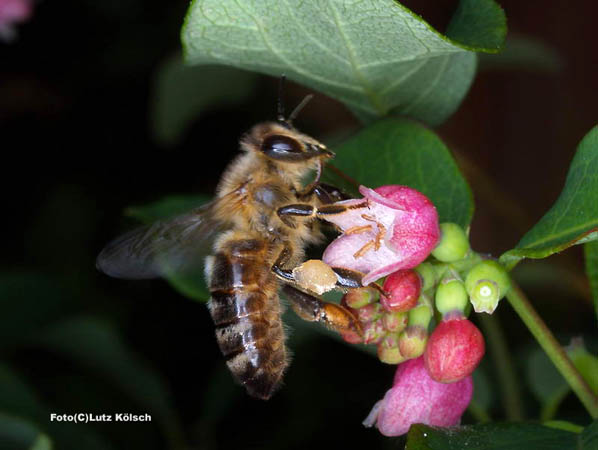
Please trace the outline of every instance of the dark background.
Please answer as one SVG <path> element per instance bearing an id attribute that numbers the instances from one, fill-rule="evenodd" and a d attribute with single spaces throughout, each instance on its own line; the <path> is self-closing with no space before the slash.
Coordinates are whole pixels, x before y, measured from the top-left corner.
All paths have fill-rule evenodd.
<path id="1" fill-rule="evenodd" d="M 19 39 L 12 44 L 0 44 L 0 147 L 3 157 L 3 233 L 0 311 L 0 361 L 10 366 L 51 412 L 153 412 L 130 397 L 127 383 L 114 382 L 109 369 L 88 364 L 85 354 L 69 359 L 35 336 L 69 318 L 85 315 L 110 324 L 128 349 L 159 377 L 168 390 L 182 439 L 167 437 L 158 424 L 95 424 L 91 429 L 116 448 L 162 449 L 183 442 L 190 448 L 299 448 L 326 446 L 351 448 L 358 445 L 393 448 L 400 445 L 359 424 L 390 385 L 394 371 L 362 353 L 317 334 L 297 332 L 290 343 L 295 356 L 283 389 L 267 404 L 247 397 L 232 381 L 217 348 L 206 306 L 183 297 L 162 281 L 125 282 L 95 272 L 94 258 L 106 242 L 134 223 L 121 215 L 126 206 L 146 203 L 172 193 L 211 193 L 226 163 L 236 154 L 240 135 L 255 123 L 275 116 L 277 80 L 260 76 L 249 99 L 236 106 L 214 104 L 195 119 L 179 143 L 169 149 L 157 144 L 151 133 L 156 69 L 179 48 L 179 31 L 187 5 L 186 1 L 40 1 L 30 22 L 19 27 Z M 455 153 L 476 196 L 476 211 L 471 233 L 474 249 L 498 255 L 511 247 L 550 206 L 559 194 L 577 144 L 597 121 L 598 42 L 595 21 L 598 11 L 596 2 L 524 2 L 503 1 L 511 37 L 526 36 L 544 44 L 552 59 L 548 65 L 483 58 L 473 87 L 457 113 L 436 131 Z M 595 320 L 579 247 L 545 263 L 529 263 L 518 269 L 517 275 L 550 327 L 566 342 L 572 334 L 595 334 Z M 296 123 L 303 130 L 319 139 L 359 125 L 343 106 L 318 93 Z M 533 343 L 505 301 L 498 312 L 513 353 L 523 372 L 523 348 Z M 443 31 L 456 1 L 403 2 Z M 589 419 L 571 394 L 558 415 L 582 424 Z M 538 404 L 526 386 L 523 393 L 527 418 L 537 418 Z M 289 82 L 286 102 L 296 104 L 308 91 Z M 496 393 L 490 411 L 496 420 L 505 419 Z M 487 357 L 484 363 L 492 383 L 493 368 Z M 31 419 L 46 431 L 49 420 Z M 143 385 L 143 376 L 130 375 L 131 382 Z M 11 403 L 0 397 L 0 410 Z M 463 422 L 474 423 L 473 417 L 466 413 Z"/>

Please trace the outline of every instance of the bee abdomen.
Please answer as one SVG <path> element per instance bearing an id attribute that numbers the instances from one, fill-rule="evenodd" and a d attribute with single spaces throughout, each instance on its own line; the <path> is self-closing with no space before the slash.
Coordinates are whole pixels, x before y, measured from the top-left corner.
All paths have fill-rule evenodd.
<path id="1" fill-rule="evenodd" d="M 216 335 L 219 346 L 227 361 L 228 366 L 236 379 L 245 386 L 249 394 L 262 399 L 268 399 L 280 384 L 287 362 L 284 335 L 280 314 L 280 305 L 276 290 L 277 284 L 263 260 L 257 264 L 256 256 L 264 250 L 254 241 L 245 241 L 235 240 L 225 245 L 232 251 L 228 254 L 221 252 L 213 256 L 210 286 L 212 295 L 208 306 L 216 326 Z M 243 254 L 231 250 L 243 248 Z"/>

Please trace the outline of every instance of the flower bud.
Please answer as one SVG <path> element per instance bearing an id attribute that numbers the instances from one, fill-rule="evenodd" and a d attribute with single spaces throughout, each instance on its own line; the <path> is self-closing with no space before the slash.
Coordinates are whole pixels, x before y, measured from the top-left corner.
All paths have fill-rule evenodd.
<path id="1" fill-rule="evenodd" d="M 420 277 L 421 281 L 421 291 L 426 291 L 432 287 L 436 284 L 436 271 L 432 264 L 428 263 L 423 263 L 414 268 Z"/>
<path id="2" fill-rule="evenodd" d="M 440 240 L 437 246 L 431 252 L 434 257 L 440 261 L 445 262 L 453 262 L 463 259 L 467 254 L 470 248 L 468 238 L 463 229 L 458 225 L 454 223 L 442 223 L 440 226 Z"/>
<path id="3" fill-rule="evenodd" d="M 373 409 L 363 423 L 367 428 L 375 425 L 384 436 L 398 436 L 407 433 L 412 424 L 421 423 L 431 426 L 447 427 L 457 425 L 461 417 L 471 400 L 473 393 L 473 383 L 471 375 L 460 381 L 450 384 L 439 383 L 431 379 L 425 368 L 423 358 L 419 357 L 404 362 L 399 365 L 395 376 L 393 386 L 380 401 L 375 404 Z"/>
<path id="4" fill-rule="evenodd" d="M 409 326 L 407 329 L 400 333 L 399 338 L 399 349 L 401 354 L 407 359 L 412 359 L 421 356 L 424 352 L 426 347 L 428 336 L 427 329 L 420 326 Z"/>
<path id="5" fill-rule="evenodd" d="M 360 336 L 357 332 L 350 330 L 341 330 L 340 333 L 341 336 L 344 341 L 351 344 L 357 344 L 364 343 L 364 337 Z"/>
<path id="6" fill-rule="evenodd" d="M 378 357 L 381 362 L 388 364 L 399 364 L 406 359 L 401 355 L 398 344 L 398 336 L 394 333 L 389 333 L 382 339 L 378 345 Z"/>
<path id="7" fill-rule="evenodd" d="M 350 308 L 357 309 L 367 305 L 373 303 L 377 300 L 377 290 L 369 287 L 359 288 L 351 289 L 343 296 L 344 304 Z"/>
<path id="8" fill-rule="evenodd" d="M 504 297 L 510 288 L 510 280 L 508 274 L 501 264 L 493 260 L 485 260 L 473 267 L 466 276 L 465 285 L 475 312 L 484 312 L 492 314 L 496 308 L 500 299 Z"/>
<path id="9" fill-rule="evenodd" d="M 414 270 L 408 269 L 397 271 L 389 275 L 386 279 L 383 285 L 383 290 L 389 294 L 388 296 L 381 295 L 380 302 L 387 311 L 393 311 L 402 312 L 407 311 L 416 305 L 421 289 L 421 280 L 419 276 Z"/>
<path id="10" fill-rule="evenodd" d="M 485 344 L 481 332 L 468 320 L 464 318 L 441 321 L 429 337 L 424 356 L 425 364 L 429 374 L 434 380 L 444 383 L 452 383 L 460 380 L 470 375 L 480 362 L 485 352 Z"/>
<path id="11" fill-rule="evenodd" d="M 385 312 L 382 317 L 382 322 L 385 328 L 388 332 L 392 332 L 397 333 L 403 331 L 407 325 L 408 318 L 408 314 L 405 312 Z"/>
<path id="12" fill-rule="evenodd" d="M 379 303 L 372 303 L 355 310 L 359 321 L 364 323 L 376 320 L 382 317 L 383 309 Z"/>
<path id="13" fill-rule="evenodd" d="M 464 283 L 460 280 L 455 278 L 450 277 L 444 279 L 438 286 L 435 296 L 435 303 L 437 310 L 441 313 L 443 317 L 451 313 L 458 313 L 458 315 L 462 317 L 469 300 Z"/>
<path id="14" fill-rule="evenodd" d="M 433 312 L 430 304 L 427 303 L 426 299 L 423 295 L 420 299 L 420 303 L 414 308 L 409 311 L 408 316 L 408 327 L 412 327 L 417 326 L 427 329 L 430 321 L 433 315 Z"/>
<path id="15" fill-rule="evenodd" d="M 368 344 L 378 344 L 385 336 L 387 332 L 384 327 L 381 319 L 377 319 L 364 324 L 363 329 L 364 334 L 363 339 L 363 343 Z"/>

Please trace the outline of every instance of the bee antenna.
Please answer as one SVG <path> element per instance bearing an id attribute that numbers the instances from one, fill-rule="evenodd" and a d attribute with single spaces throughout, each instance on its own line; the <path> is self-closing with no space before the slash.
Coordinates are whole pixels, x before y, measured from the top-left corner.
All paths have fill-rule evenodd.
<path id="1" fill-rule="evenodd" d="M 299 113 L 307 104 L 314 96 L 313 94 L 308 94 L 297 106 L 291 113 L 286 121 L 287 121 L 290 125 L 295 118 L 296 118 Z"/>
<path id="2" fill-rule="evenodd" d="M 282 123 L 286 122 L 284 111 L 283 95 L 285 80 L 286 82 L 286 75 L 282 74 L 279 80 L 279 88 L 277 104 L 277 121 Z"/>

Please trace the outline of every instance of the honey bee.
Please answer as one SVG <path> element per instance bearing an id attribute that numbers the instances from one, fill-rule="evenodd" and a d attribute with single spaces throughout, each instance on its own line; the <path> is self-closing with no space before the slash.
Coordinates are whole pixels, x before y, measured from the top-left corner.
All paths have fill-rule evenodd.
<path id="1" fill-rule="evenodd" d="M 289 358 L 281 316 L 282 309 L 278 293 L 281 287 L 293 310 L 303 319 L 320 322 L 336 330 L 349 330 L 362 334 L 359 323 L 351 312 L 339 305 L 325 301 L 296 280 L 293 269 L 303 262 L 305 246 L 321 242 L 323 237 L 316 219 L 343 212 L 345 207 L 334 202 L 346 198 L 338 189 L 320 182 L 323 165 L 335 155 L 322 143 L 296 129 L 292 124 L 293 119 L 309 99 L 309 96 L 286 118 L 279 98 L 278 120 L 255 125 L 240 141 L 242 153 L 232 161 L 221 177 L 214 201 L 173 219 L 131 231 L 107 245 L 97 258 L 97 269 L 117 278 L 138 279 L 158 277 L 176 273 L 198 274 L 202 261 L 206 279 L 211 295 L 208 307 L 215 325 L 217 342 L 235 379 L 244 386 L 250 395 L 265 400 L 271 397 L 281 383 Z M 361 286 L 361 274 L 340 268 L 332 268 L 336 287 L 342 290 Z M 305 186 L 301 180 L 315 172 L 315 179 Z M 213 242 L 209 256 L 205 257 L 207 242 Z"/>

